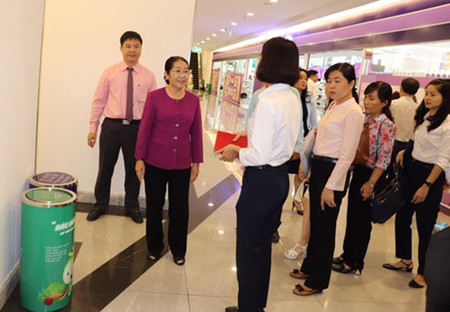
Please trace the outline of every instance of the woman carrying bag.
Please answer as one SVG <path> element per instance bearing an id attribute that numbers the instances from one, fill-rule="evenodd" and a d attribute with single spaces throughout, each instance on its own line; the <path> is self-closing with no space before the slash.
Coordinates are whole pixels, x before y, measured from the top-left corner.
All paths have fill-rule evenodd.
<path id="1" fill-rule="evenodd" d="M 364 92 L 365 123 L 369 125 L 369 159 L 364 163 L 355 165 L 353 171 L 349 192 L 346 229 L 342 255 L 333 259 L 333 270 L 342 273 L 352 273 L 360 275 L 364 267 L 364 260 L 369 244 L 372 226 L 370 200 L 375 192 L 382 190 L 385 184 L 385 171 L 389 166 L 395 138 L 396 129 L 389 108 L 391 103 L 392 89 L 390 85 L 381 81 L 377 81 L 368 85 Z"/>

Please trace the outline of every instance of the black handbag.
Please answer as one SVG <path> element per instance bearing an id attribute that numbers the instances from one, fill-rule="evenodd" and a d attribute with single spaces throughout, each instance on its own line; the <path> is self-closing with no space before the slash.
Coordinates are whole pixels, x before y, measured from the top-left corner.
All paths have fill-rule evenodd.
<path id="1" fill-rule="evenodd" d="M 394 163 L 394 168 L 395 176 L 386 186 L 382 191 L 377 194 L 372 198 L 370 203 L 371 209 L 371 219 L 373 223 L 384 223 L 400 210 L 404 203 L 404 199 L 402 193 L 400 178 L 398 172 L 397 167 Z"/>

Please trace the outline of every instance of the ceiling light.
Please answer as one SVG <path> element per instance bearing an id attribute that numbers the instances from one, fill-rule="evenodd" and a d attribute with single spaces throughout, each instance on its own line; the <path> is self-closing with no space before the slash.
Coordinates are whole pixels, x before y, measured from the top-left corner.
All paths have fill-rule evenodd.
<path id="1" fill-rule="evenodd" d="M 232 26 L 236 26 L 238 24 L 235 22 L 231 22 L 231 23 Z"/>
<path id="2" fill-rule="evenodd" d="M 254 13 L 250 12 L 249 11 L 246 15 L 250 17 L 253 17 L 254 15 Z"/>
<path id="3" fill-rule="evenodd" d="M 278 0 L 270 0 L 271 3 L 278 3 Z"/>
<path id="4" fill-rule="evenodd" d="M 275 31 L 269 32 L 257 37 L 240 42 L 215 50 L 215 52 L 222 52 L 231 50 L 246 46 L 263 42 L 273 37 L 279 36 L 283 36 L 286 34 L 297 32 L 300 30 L 304 31 L 307 29 L 329 23 L 330 20 L 336 19 L 343 20 L 346 18 L 357 16 L 366 13 L 375 11 L 381 8 L 395 5 L 397 3 L 405 0 L 379 0 L 365 5 L 346 10 L 329 15 L 310 21 L 287 28 Z M 251 16 L 248 12 L 246 16 Z"/>
<path id="5" fill-rule="evenodd" d="M 213 37 L 217 37 L 217 34 L 213 33 L 212 35 Z"/>
<path id="6" fill-rule="evenodd" d="M 222 32 L 226 32 L 227 29 L 225 28 L 221 28 L 220 31 Z"/>
<path id="7" fill-rule="evenodd" d="M 210 40 L 210 38 L 208 37 L 204 38 L 207 40 Z"/>
<path id="8" fill-rule="evenodd" d="M 201 42 L 202 44 L 206 42 L 202 40 Z"/>

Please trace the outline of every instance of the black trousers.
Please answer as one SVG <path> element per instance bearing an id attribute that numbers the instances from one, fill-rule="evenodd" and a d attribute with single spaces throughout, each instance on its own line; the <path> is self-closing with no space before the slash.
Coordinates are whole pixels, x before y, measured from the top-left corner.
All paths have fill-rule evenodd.
<path id="1" fill-rule="evenodd" d="M 239 289 L 238 300 L 239 312 L 254 312 L 263 310 L 266 305 L 269 287 L 271 266 L 271 257 L 272 245 L 271 238 L 279 223 L 279 218 L 283 204 L 287 197 L 289 189 L 289 180 L 286 165 L 275 167 L 266 166 L 258 167 L 247 167 L 244 173 L 241 193 L 236 206 L 237 218 L 237 273 Z"/>
<path id="2" fill-rule="evenodd" d="M 450 311 L 450 298 L 449 294 L 450 284 L 450 227 L 434 234 L 431 238 L 426 256 L 427 265 L 424 272 L 427 283 L 426 298 L 427 296 L 426 307 L 426 312 L 439 312 Z"/>
<path id="3" fill-rule="evenodd" d="M 396 257 L 403 259 L 412 259 L 412 234 L 411 227 L 413 214 L 416 213 L 416 220 L 419 238 L 418 259 L 419 261 L 418 274 L 424 274 L 425 264 L 425 256 L 433 229 L 436 221 L 440 206 L 440 202 L 443 194 L 443 188 L 445 181 L 445 177 L 444 173 L 440 176 L 430 188 L 425 201 L 419 204 L 412 204 L 411 201 L 414 194 L 418 188 L 422 186 L 431 172 L 433 165 L 413 160 L 409 165 L 405 175 L 403 188 L 405 199 L 405 204 L 396 215 L 395 229 L 396 247 Z"/>
<path id="4" fill-rule="evenodd" d="M 362 271 L 364 267 L 364 260 L 368 247 L 371 235 L 372 225 L 371 219 L 370 200 L 364 201 L 361 195 L 361 188 L 369 179 L 372 173 L 373 169 L 366 167 L 357 165 L 354 168 L 349 188 L 346 229 L 343 247 L 343 253 L 341 256 L 347 265 L 359 270 Z M 375 186 L 375 193 L 382 189 L 386 185 L 384 176 L 382 176 Z"/>
<path id="5" fill-rule="evenodd" d="M 122 149 L 125 169 L 125 209 L 135 208 L 139 208 L 138 198 L 140 189 L 140 184 L 135 172 L 135 149 L 139 127 L 139 121 L 134 121 L 129 125 L 122 125 L 121 120 L 105 118 L 102 124 L 99 145 L 100 149 L 99 158 L 99 168 L 95 187 L 96 207 L 104 210 L 108 208 L 110 199 L 111 181 L 120 150 Z"/>
<path id="6" fill-rule="evenodd" d="M 147 207 L 146 230 L 146 236 L 148 249 L 151 254 L 158 254 L 164 249 L 162 219 L 163 208 L 165 200 L 166 189 L 168 184 L 169 206 L 168 242 L 172 253 L 175 257 L 184 257 L 186 253 L 189 215 L 189 192 L 191 168 L 178 170 L 168 170 L 159 168 L 146 163 L 145 180 L 146 202 Z"/>
<path id="7" fill-rule="evenodd" d="M 332 260 L 335 247 L 335 241 L 336 223 L 340 207 L 348 185 L 348 180 L 349 174 L 347 174 L 347 179 L 344 191 L 334 191 L 334 200 L 337 206 L 334 209 L 326 205 L 323 211 L 320 204 L 321 198 L 321 194 L 336 164 L 313 158 L 312 160 L 310 182 L 310 214 L 311 230 L 307 256 L 302 265 L 301 271 L 311 276 L 305 282 L 305 286 L 315 289 L 328 289 L 331 272 Z"/>

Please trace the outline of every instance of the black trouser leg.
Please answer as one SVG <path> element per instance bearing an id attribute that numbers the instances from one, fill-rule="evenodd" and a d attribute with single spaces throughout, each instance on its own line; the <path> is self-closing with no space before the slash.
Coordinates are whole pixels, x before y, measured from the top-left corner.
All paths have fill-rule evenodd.
<path id="1" fill-rule="evenodd" d="M 187 247 L 188 222 L 189 218 L 189 192 L 191 168 L 181 170 L 170 170 L 169 177 L 169 217 L 168 240 L 171 251 L 174 256 L 182 258 L 185 256 Z"/>
<path id="2" fill-rule="evenodd" d="M 332 261 L 335 244 L 335 239 L 336 223 L 341 203 L 344 196 L 347 184 L 342 192 L 334 191 L 334 200 L 337 206 L 333 208 L 326 206 L 323 211 L 320 204 L 321 194 L 333 169 L 335 164 L 313 158 L 311 171 L 310 184 L 310 206 L 311 234 L 308 246 L 308 251 L 307 256 L 302 265 L 301 271 L 311 276 L 305 282 L 305 286 L 315 289 L 323 289 L 328 288 L 331 272 Z"/>
<path id="3" fill-rule="evenodd" d="M 289 188 L 289 182 L 287 170 L 279 168 L 266 169 L 246 168 L 244 175 L 242 189 L 236 208 L 237 212 L 237 261 L 239 290 L 238 299 L 239 310 L 245 312 L 254 312 L 263 310 L 266 305 L 270 279 L 271 261 L 272 235 L 278 225 L 280 210 L 287 197 Z"/>
<path id="4" fill-rule="evenodd" d="M 164 249 L 163 236 L 162 216 L 164 203 L 165 202 L 166 186 L 169 178 L 167 171 L 150 165 L 146 163 L 145 178 L 146 202 L 146 211 L 147 215 L 146 222 L 146 236 L 148 249 L 151 254 L 158 254 Z"/>
<path id="5" fill-rule="evenodd" d="M 125 190 L 125 208 L 129 209 L 132 208 L 139 208 L 139 202 L 138 200 L 140 188 L 140 184 L 139 180 L 136 175 L 135 169 L 136 163 L 135 156 L 135 149 L 139 128 L 139 124 L 132 124 L 127 126 L 122 126 L 121 137 L 121 143 L 123 155 L 125 171 L 125 180 L 124 184 Z"/>
<path id="6" fill-rule="evenodd" d="M 111 181 L 113 174 L 115 165 L 117 161 L 121 145 L 121 125 L 107 119 L 102 122 L 99 144 L 100 151 L 99 154 L 99 166 L 96 184 L 95 185 L 95 194 L 96 202 L 95 206 L 104 210 L 109 206 L 110 197 Z"/>

